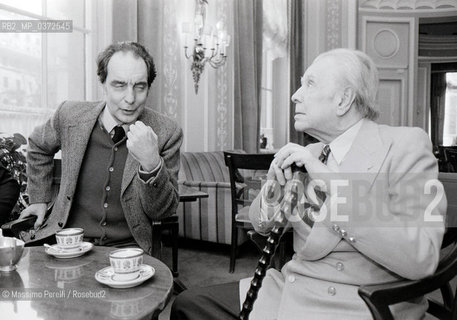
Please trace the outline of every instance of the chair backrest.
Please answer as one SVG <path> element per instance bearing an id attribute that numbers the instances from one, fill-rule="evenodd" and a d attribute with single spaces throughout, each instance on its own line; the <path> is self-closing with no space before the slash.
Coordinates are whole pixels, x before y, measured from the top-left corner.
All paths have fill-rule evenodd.
<path id="1" fill-rule="evenodd" d="M 443 241 L 443 248 L 457 241 L 457 183 L 457 173 L 445 172 L 440 172 L 438 178 L 444 186 L 444 190 L 447 198 L 447 203 L 448 203 L 446 215 L 446 232 Z"/>
<path id="2" fill-rule="evenodd" d="M 438 146 L 438 157 L 440 165 L 440 171 L 447 172 L 457 172 L 457 146 Z"/>
<path id="3" fill-rule="evenodd" d="M 443 151 L 445 152 L 445 157 L 447 160 L 449 164 L 452 171 L 450 172 L 457 172 L 457 149 L 451 148 L 447 148 Z"/>
<path id="4" fill-rule="evenodd" d="M 236 215 L 238 205 L 249 205 L 257 194 L 256 192 L 260 189 L 262 178 L 266 178 L 266 174 L 274 157 L 274 154 L 251 154 L 225 151 L 224 152 L 225 163 L 229 170 L 230 181 L 232 200 L 232 213 Z"/>

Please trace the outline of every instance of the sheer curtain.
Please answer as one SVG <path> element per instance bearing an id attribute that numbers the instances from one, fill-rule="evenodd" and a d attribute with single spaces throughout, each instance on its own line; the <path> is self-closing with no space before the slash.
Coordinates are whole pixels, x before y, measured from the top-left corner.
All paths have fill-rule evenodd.
<path id="1" fill-rule="evenodd" d="M 242 149 L 250 153 L 257 153 L 259 148 L 260 112 L 259 94 L 261 81 L 262 33 L 262 0 L 236 0 L 235 5 L 234 26 L 235 26 L 234 53 L 235 66 L 234 105 L 234 145 L 235 149 Z"/>

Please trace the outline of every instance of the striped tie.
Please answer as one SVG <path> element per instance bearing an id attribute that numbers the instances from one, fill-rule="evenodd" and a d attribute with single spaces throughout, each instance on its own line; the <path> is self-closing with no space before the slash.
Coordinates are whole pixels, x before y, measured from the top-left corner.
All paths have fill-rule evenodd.
<path id="1" fill-rule="evenodd" d="M 322 191 L 317 188 L 314 189 L 317 197 L 321 202 L 319 205 L 312 205 L 313 209 L 313 210 L 317 211 L 320 210 L 320 206 L 325 202 L 326 196 L 325 192 Z M 325 145 L 318 159 L 323 163 L 326 164 L 330 153 L 331 152 L 330 147 L 329 145 Z M 304 222 L 308 224 L 309 226 L 313 227 L 314 223 L 313 219 L 306 214 L 310 212 L 311 211 L 306 211 L 306 212 L 303 218 Z"/>
<path id="2" fill-rule="evenodd" d="M 325 145 L 319 157 L 319 159 L 322 163 L 326 164 L 328 159 L 328 157 L 331 151 L 329 145 Z"/>

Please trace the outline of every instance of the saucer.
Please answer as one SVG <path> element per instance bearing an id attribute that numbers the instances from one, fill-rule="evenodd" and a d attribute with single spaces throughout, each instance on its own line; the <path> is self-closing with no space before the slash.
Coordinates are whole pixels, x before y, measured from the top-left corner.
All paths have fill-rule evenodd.
<path id="1" fill-rule="evenodd" d="M 115 279 L 114 276 L 115 274 L 113 269 L 111 266 L 103 268 L 95 273 L 95 279 L 99 282 L 114 288 L 130 288 L 138 285 L 142 283 L 152 277 L 155 273 L 155 269 L 151 266 L 144 264 L 140 265 L 140 272 L 138 277 L 134 279 L 125 281 L 120 281 Z"/>
<path id="2" fill-rule="evenodd" d="M 48 248 L 45 248 L 45 252 L 48 254 L 60 259 L 67 259 L 81 256 L 82 255 L 89 251 L 93 248 L 93 244 L 89 242 L 82 242 L 80 246 L 78 247 L 69 249 L 63 248 L 55 244 Z"/>

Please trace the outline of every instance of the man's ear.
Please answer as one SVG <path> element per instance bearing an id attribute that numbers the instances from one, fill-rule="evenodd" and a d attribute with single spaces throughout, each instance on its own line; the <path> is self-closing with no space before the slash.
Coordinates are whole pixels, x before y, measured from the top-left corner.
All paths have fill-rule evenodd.
<path id="1" fill-rule="evenodd" d="M 338 100 L 337 113 L 338 116 L 342 116 L 348 112 L 353 104 L 355 99 L 355 94 L 354 89 L 350 87 L 346 87 L 341 93 L 338 97 L 339 101 Z"/>

